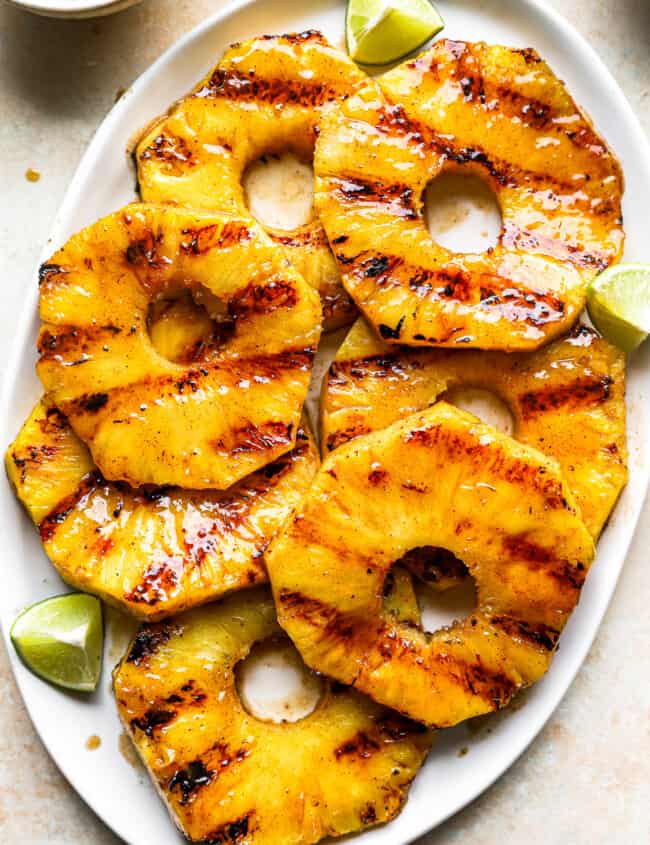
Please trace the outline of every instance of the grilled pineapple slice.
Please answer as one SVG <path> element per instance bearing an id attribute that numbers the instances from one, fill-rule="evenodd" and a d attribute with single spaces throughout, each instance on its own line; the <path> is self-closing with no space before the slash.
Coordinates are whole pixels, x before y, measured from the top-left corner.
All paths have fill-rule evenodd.
<path id="1" fill-rule="evenodd" d="M 150 128 L 138 144 L 135 154 L 141 198 L 147 201 L 180 204 L 195 208 L 220 209 L 242 216 L 249 214 L 241 181 L 248 165 L 261 157 L 291 149 L 302 161 L 311 161 L 321 110 L 331 102 L 343 99 L 366 81 L 363 73 L 341 52 L 333 48 L 319 32 L 311 32 L 254 38 L 232 46 L 218 64 L 196 88 Z M 315 218 L 294 231 L 283 231 L 267 228 L 269 235 L 283 248 L 295 267 L 321 295 L 326 329 L 332 329 L 351 322 L 356 310 L 341 284 L 339 273 L 320 222 Z"/>
<path id="2" fill-rule="evenodd" d="M 149 487 L 134 489 L 125 484 L 105 481 L 95 466 L 87 449 L 74 433 L 62 414 L 46 399 L 38 403 L 5 457 L 8 474 L 19 498 L 38 527 L 45 550 L 61 577 L 75 588 L 94 594 L 140 618 L 158 619 L 214 599 L 232 590 L 264 582 L 268 579 L 262 560 L 263 549 L 307 491 L 319 464 L 316 449 L 307 428 L 300 429 L 294 450 L 225 491 L 198 491 Z"/>
<path id="3" fill-rule="evenodd" d="M 101 220 L 76 234 L 41 268 L 40 311 L 44 324 L 40 332 L 38 373 L 50 397 L 91 452 L 105 479 L 127 481 L 131 486 L 171 484 L 194 489 L 224 489 L 293 448 L 309 380 L 314 351 L 320 335 L 320 306 L 317 297 L 253 220 L 216 213 L 134 204 Z M 206 292 L 220 303 L 225 317 L 198 361 L 180 365 L 157 354 L 147 330 L 149 305 L 187 291 Z"/>
<path id="4" fill-rule="evenodd" d="M 427 725 L 444 727 L 504 707 L 518 690 L 540 678 L 549 666 L 560 632 L 577 601 L 594 553 L 594 541 L 581 520 L 558 463 L 442 401 L 434 407 L 341 446 L 326 458 L 300 509 L 273 542 L 265 556 L 281 623 L 308 665 Z M 447 549 L 467 564 L 477 586 L 477 607 L 468 617 L 430 635 L 394 620 L 381 606 L 382 584 L 392 564 L 410 551 L 428 545 Z"/>
<path id="5" fill-rule="evenodd" d="M 387 821 L 398 813 L 409 786 L 429 748 L 431 737 L 422 727 L 379 706 L 354 691 L 329 684 L 314 712 L 297 722 L 279 724 L 254 718 L 245 709 L 236 690 L 235 668 L 255 644 L 281 635 L 271 598 L 264 590 L 242 593 L 161 624 L 142 626 L 114 675 L 114 689 L 121 718 L 176 822 L 191 842 L 234 843 L 241 845 L 309 845 L 328 835 L 340 835 Z"/>
<path id="6" fill-rule="evenodd" d="M 445 391 L 460 387 L 489 389 L 499 396 L 513 412 L 516 439 L 556 458 L 589 530 L 597 539 L 626 481 L 625 364 L 623 353 L 587 327 L 580 324 L 566 336 L 535 352 L 511 354 L 435 349 L 412 349 L 392 347 L 378 339 L 363 320 L 357 321 L 342 344 L 324 382 L 321 406 L 321 439 L 329 450 L 357 435 L 384 428 L 396 420 L 432 405 Z"/>
<path id="7" fill-rule="evenodd" d="M 586 287 L 595 275 L 621 256 L 623 241 L 621 218 L 622 176 L 618 162 L 561 83 L 535 51 L 442 40 L 425 53 L 393 69 L 330 112 L 322 123 L 314 160 L 316 207 L 338 261 L 345 287 L 376 330 L 390 343 L 511 350 L 536 348 L 567 330 L 584 307 Z M 502 210 L 503 225 L 497 246 L 481 254 L 454 253 L 431 240 L 422 216 L 422 195 L 427 184 L 444 170 L 476 174 L 493 189 Z"/>

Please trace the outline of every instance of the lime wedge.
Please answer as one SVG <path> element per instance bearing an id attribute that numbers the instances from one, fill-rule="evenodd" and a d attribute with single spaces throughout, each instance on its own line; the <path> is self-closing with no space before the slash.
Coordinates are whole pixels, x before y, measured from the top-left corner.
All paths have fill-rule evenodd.
<path id="1" fill-rule="evenodd" d="M 385 65 L 395 62 L 420 47 L 444 27 L 444 21 L 429 0 L 348 0 L 346 19 L 346 34 L 348 50 L 352 58 L 360 64 L 371 65 Z"/>
<path id="2" fill-rule="evenodd" d="M 628 263 L 615 265 L 606 270 L 594 279 L 587 291 L 587 305 L 590 318 L 598 330 L 609 340 L 627 353 L 632 352 L 650 334 L 650 265 Z"/>
<path id="3" fill-rule="evenodd" d="M 56 685 L 77 691 L 90 692 L 96 689 L 101 669 L 102 657 L 103 629 L 101 603 L 96 597 L 78 593 L 73 593 L 47 599 L 33 605 L 21 613 L 13 623 L 10 634 L 13 645 L 26 666 L 38 676 Z"/>

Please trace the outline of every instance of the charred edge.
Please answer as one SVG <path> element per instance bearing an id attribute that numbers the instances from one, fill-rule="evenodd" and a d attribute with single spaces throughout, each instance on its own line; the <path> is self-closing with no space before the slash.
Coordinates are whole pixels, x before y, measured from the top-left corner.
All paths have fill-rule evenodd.
<path id="1" fill-rule="evenodd" d="M 18 454 L 15 452 L 11 452 L 11 458 L 16 468 L 20 470 L 20 479 L 23 484 L 30 469 L 34 470 L 42 466 L 53 458 L 59 451 L 59 447 L 54 445 L 43 444 L 29 446 L 25 452 Z"/>
<path id="2" fill-rule="evenodd" d="M 398 562 L 423 581 L 430 584 L 434 584 L 446 579 L 463 580 L 468 574 L 467 566 L 450 551 L 441 547 L 425 546 L 412 549 Z"/>
<path id="3" fill-rule="evenodd" d="M 40 265 L 38 272 L 38 284 L 40 286 L 49 281 L 54 277 L 64 275 L 68 272 L 63 266 L 53 263 L 44 263 Z"/>
<path id="4" fill-rule="evenodd" d="M 152 738 L 156 729 L 166 725 L 174 719 L 176 715 L 176 711 L 151 709 L 146 711 L 142 717 L 132 719 L 130 723 L 132 729 L 136 729 L 142 732 L 148 737 Z"/>
<path id="5" fill-rule="evenodd" d="M 368 759 L 381 749 L 381 743 L 374 737 L 369 736 L 365 731 L 359 731 L 356 735 L 342 744 L 334 750 L 334 756 L 338 760 L 344 757 L 348 758 L 355 757 L 361 759 Z"/>
<path id="6" fill-rule="evenodd" d="M 95 487 L 104 481 L 99 471 L 92 471 L 83 478 L 75 491 L 70 495 L 61 500 L 40 523 L 39 528 L 40 536 L 43 543 L 51 541 L 60 525 L 64 522 L 84 497 Z"/>
<path id="7" fill-rule="evenodd" d="M 167 163 L 182 165 L 194 165 L 196 162 L 189 145 L 184 138 L 174 135 L 168 134 L 163 132 L 156 137 L 147 148 L 140 153 L 139 158 L 142 161 L 147 161 L 154 158 Z"/>
<path id="8" fill-rule="evenodd" d="M 557 260 L 570 263 L 582 269 L 590 269 L 596 272 L 602 272 L 609 264 L 611 260 L 603 253 L 585 250 L 581 245 L 572 243 L 555 238 L 543 236 L 521 228 L 511 221 L 505 223 L 500 243 L 509 248 L 529 252 L 539 253 Z"/>
<path id="9" fill-rule="evenodd" d="M 236 820 L 219 827 L 207 836 L 202 845 L 237 845 L 253 831 L 252 824 L 253 813 L 251 812 Z"/>
<path id="10" fill-rule="evenodd" d="M 156 653 L 158 649 L 169 641 L 171 637 L 178 634 L 180 630 L 177 626 L 172 625 L 168 623 L 159 623 L 157 624 L 150 624 L 141 626 L 136 635 L 130 648 L 126 661 L 138 667 L 145 662 Z"/>
<path id="11" fill-rule="evenodd" d="M 125 600 L 136 604 L 144 604 L 151 606 L 167 600 L 177 587 L 179 582 L 178 572 L 166 562 L 160 562 L 149 565 L 143 574 L 143 580 L 130 592 L 124 594 Z"/>
<path id="12" fill-rule="evenodd" d="M 279 309 L 292 309 L 297 305 L 298 299 L 296 288 L 288 281 L 272 281 L 265 285 L 250 284 L 236 294 L 228 303 L 229 313 L 235 320 L 253 315 L 269 314 Z"/>
<path id="13" fill-rule="evenodd" d="M 400 338 L 401 332 L 405 321 L 405 317 L 403 314 L 394 328 L 382 323 L 378 327 L 381 337 L 387 340 L 396 340 Z"/>
<path id="14" fill-rule="evenodd" d="M 557 410 L 561 408 L 569 408 L 573 409 L 601 404 L 609 399 L 613 382 L 613 378 L 607 375 L 594 378 L 586 377 L 577 379 L 569 384 L 561 386 L 552 386 L 535 391 L 526 392 L 518 398 L 523 419 L 529 419 L 539 414 Z"/>
<path id="15" fill-rule="evenodd" d="M 365 434 L 370 433 L 371 428 L 361 423 L 330 433 L 327 438 L 327 447 L 328 451 L 332 451 L 350 440 Z"/>
<path id="16" fill-rule="evenodd" d="M 518 688 L 518 684 L 502 672 L 489 669 L 478 658 L 476 663 L 467 663 L 463 661 L 453 661 L 453 668 L 447 664 L 448 658 L 441 655 L 439 660 L 447 666 L 450 675 L 468 692 L 488 702 L 495 709 L 500 709 L 508 703 Z"/>
<path id="17" fill-rule="evenodd" d="M 380 737 L 385 744 L 399 742 L 412 737 L 425 734 L 428 730 L 426 726 L 391 711 L 387 711 L 385 715 L 377 722 Z"/>
<path id="18" fill-rule="evenodd" d="M 414 190 L 408 185 L 401 183 L 386 184 L 379 181 L 364 180 L 358 177 L 350 177 L 348 178 L 333 178 L 332 182 L 336 185 L 336 192 L 347 201 L 365 203 L 372 203 L 389 207 L 390 211 L 403 219 L 414 220 L 419 217 L 415 204 Z"/>
<path id="19" fill-rule="evenodd" d="M 553 651 L 558 641 L 560 635 L 559 631 L 542 623 L 530 623 L 507 616 L 501 616 L 491 618 L 491 623 L 507 633 L 510 637 L 523 640 L 536 647 L 542 648 L 547 651 Z"/>
<path id="20" fill-rule="evenodd" d="M 319 43 L 323 46 L 328 46 L 328 43 L 323 35 L 319 30 L 310 29 L 296 33 L 288 33 L 277 35 L 265 35 L 261 36 L 262 40 L 271 41 L 280 41 L 291 44 L 303 44 L 307 42 Z"/>
<path id="21" fill-rule="evenodd" d="M 282 589 L 279 594 L 279 599 L 285 610 L 295 617 L 301 619 L 310 625 L 324 629 L 326 635 L 337 639 L 348 640 L 354 635 L 354 626 L 334 607 L 297 591 Z"/>
<path id="22" fill-rule="evenodd" d="M 252 240 L 254 236 L 253 231 L 245 224 L 235 221 L 229 221 L 224 224 L 212 224 L 207 226 L 194 228 L 187 227 L 181 230 L 182 238 L 180 245 L 180 253 L 187 255 L 203 255 L 214 249 L 228 248 Z"/>
<path id="23" fill-rule="evenodd" d="M 291 106 L 305 108 L 318 107 L 339 97 L 341 92 L 336 86 L 324 83 L 300 81 L 296 79 L 271 79 L 259 77 L 254 70 L 239 72 L 231 68 L 217 67 L 207 84 L 197 91 L 195 96 L 221 98 L 241 102 L 254 102 L 271 104 L 276 107 L 284 107 Z"/>
<path id="24" fill-rule="evenodd" d="M 167 784 L 167 789 L 171 792 L 177 791 L 181 793 L 180 804 L 183 806 L 196 797 L 196 793 L 211 782 L 215 774 L 213 770 L 207 769 L 201 760 L 197 759 L 189 763 L 185 769 L 180 769 L 176 771 Z"/>

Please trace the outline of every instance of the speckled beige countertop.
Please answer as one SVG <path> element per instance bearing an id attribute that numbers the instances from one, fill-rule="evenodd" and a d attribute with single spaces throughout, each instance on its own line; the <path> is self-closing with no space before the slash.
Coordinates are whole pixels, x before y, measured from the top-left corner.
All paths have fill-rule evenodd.
<path id="1" fill-rule="evenodd" d="M 650 505 L 648 501 L 617 592 L 593 649 L 569 693 L 538 739 L 518 763 L 475 803 L 423 840 L 420 845 L 446 845 L 450 843 L 570 845 L 644 845 L 650 842 L 650 612 Z M 21 307 L 24 289 L 78 159 L 120 88 L 128 86 L 171 42 L 225 3 L 221 0 L 147 0 L 141 6 L 109 18 L 80 23 L 47 21 L 0 4 L 0 184 L 3 188 L 0 215 L 0 252 L 5 260 L 0 299 L 3 332 L 0 341 L 0 361 L 6 358 L 12 314 Z M 0 843 L 39 845 L 114 845 L 118 842 L 68 786 L 40 744 L 26 714 L 0 644 Z M 549 0 L 596 46 L 650 132 L 650 0 Z M 42 172 L 40 182 L 28 183 L 24 174 L 30 166 Z"/>

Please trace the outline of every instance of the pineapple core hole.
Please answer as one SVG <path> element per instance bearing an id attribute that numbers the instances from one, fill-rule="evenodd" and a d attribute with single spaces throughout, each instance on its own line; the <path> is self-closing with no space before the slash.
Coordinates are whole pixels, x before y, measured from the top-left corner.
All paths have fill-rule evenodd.
<path id="1" fill-rule="evenodd" d="M 238 693 L 245 709 L 253 716 L 261 721 L 277 723 L 300 721 L 314 711 L 323 694 L 323 681 L 306 667 L 295 647 L 287 640 L 270 640 L 254 646 L 250 653 L 236 668 L 236 678 Z"/>
<path id="2" fill-rule="evenodd" d="M 148 312 L 148 331 L 153 346 L 161 356 L 173 362 L 181 364 L 197 363 L 207 358 L 210 352 L 227 341 L 234 331 L 234 324 L 224 303 L 204 288 L 198 288 L 191 293 L 185 290 L 176 295 L 170 294 L 151 303 Z"/>
<path id="3" fill-rule="evenodd" d="M 313 199 L 313 170 L 310 164 L 303 162 L 293 152 L 264 156 L 251 164 L 244 175 L 243 182 L 246 202 L 251 213 L 263 226 L 284 231 L 290 231 L 310 222 L 314 218 Z"/>
<path id="4" fill-rule="evenodd" d="M 500 397 L 488 390 L 477 388 L 456 387 L 447 391 L 439 398 L 461 409 L 467 411 L 504 434 L 512 436 L 515 428 L 513 416 L 508 406 Z"/>
<path id="5" fill-rule="evenodd" d="M 433 590 L 423 583 L 415 581 L 415 588 L 421 615 L 421 624 L 424 631 L 433 632 L 467 616 L 475 610 L 477 602 L 475 582 L 469 575 L 458 585 L 442 591 Z"/>
<path id="6" fill-rule="evenodd" d="M 481 253 L 496 245 L 502 228 L 502 219 L 499 205 L 493 191 L 479 178 L 472 175 L 462 175 L 451 172 L 444 172 L 430 183 L 424 192 L 424 216 L 428 230 L 434 241 L 453 252 L 460 253 Z"/>

